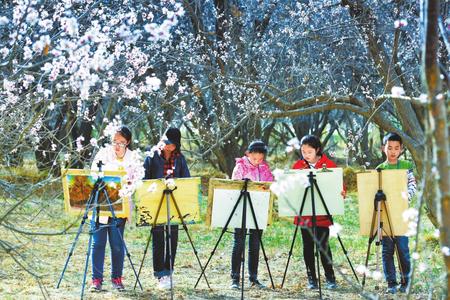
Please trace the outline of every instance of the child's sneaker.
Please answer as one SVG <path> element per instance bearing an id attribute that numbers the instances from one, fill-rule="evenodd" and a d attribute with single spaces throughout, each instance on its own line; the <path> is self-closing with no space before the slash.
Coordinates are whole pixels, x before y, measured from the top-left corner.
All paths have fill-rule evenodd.
<path id="1" fill-rule="evenodd" d="M 326 280 L 326 288 L 330 290 L 336 289 L 337 287 L 336 281 L 334 280 Z"/>
<path id="2" fill-rule="evenodd" d="M 93 292 L 98 292 L 102 291 L 102 279 L 100 278 L 94 278 L 96 279 L 92 279 L 92 281 L 90 289 Z"/>
<path id="3" fill-rule="evenodd" d="M 170 277 L 168 276 L 164 276 L 160 278 L 159 277 L 158 288 L 161 289 L 170 289 Z"/>
<path id="4" fill-rule="evenodd" d="M 112 285 L 113 289 L 115 289 L 119 291 L 123 291 L 125 290 L 124 286 L 122 282 L 122 277 L 116 277 L 118 278 L 113 278 L 112 281 Z"/>
<path id="5" fill-rule="evenodd" d="M 387 289 L 386 293 L 391 294 L 396 294 L 397 292 L 397 287 L 395 286 L 391 286 Z"/>
<path id="6" fill-rule="evenodd" d="M 240 289 L 240 284 L 239 279 L 234 279 L 233 278 L 232 283 L 230 286 L 231 289 Z"/>
<path id="7" fill-rule="evenodd" d="M 265 289 L 266 287 L 267 286 L 263 284 L 257 279 L 253 280 L 251 280 L 250 283 L 250 287 L 252 288 Z"/>
<path id="8" fill-rule="evenodd" d="M 406 293 L 407 289 L 407 285 L 403 285 L 403 283 L 399 288 L 399 292 L 402 293 Z"/>
<path id="9" fill-rule="evenodd" d="M 312 277 L 308 277 L 308 282 L 307 289 L 311 290 L 315 289 L 319 289 L 318 288 L 317 280 L 313 279 Z"/>

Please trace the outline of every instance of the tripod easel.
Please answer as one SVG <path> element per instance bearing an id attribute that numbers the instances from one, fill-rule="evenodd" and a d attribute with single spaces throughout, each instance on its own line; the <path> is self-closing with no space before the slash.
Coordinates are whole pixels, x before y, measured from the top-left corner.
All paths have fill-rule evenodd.
<path id="1" fill-rule="evenodd" d="M 246 218 L 247 212 L 247 203 L 249 204 L 252 216 L 258 235 L 259 242 L 261 247 L 266 264 L 270 279 L 273 290 L 275 287 L 273 280 L 268 262 L 268 260 L 262 240 L 260 230 L 257 221 L 256 215 L 252 201 L 248 189 L 248 185 L 249 179 L 245 177 L 243 187 L 237 200 L 222 230 L 219 238 L 215 245 L 205 266 L 194 287 L 196 288 L 200 280 L 211 260 L 223 236 L 227 230 L 228 226 L 231 221 L 234 214 L 242 199 L 243 205 L 241 220 L 241 228 L 244 233 L 242 236 L 243 249 L 241 255 L 242 258 L 241 263 L 241 299 L 245 298 L 244 297 L 244 291 L 245 269 L 245 249 L 247 230 L 247 222 Z"/>
<path id="2" fill-rule="evenodd" d="M 92 215 L 89 233 L 89 240 L 86 255 L 84 271 L 80 299 L 83 299 L 84 295 L 84 291 L 86 283 L 87 271 L 89 263 L 89 258 L 90 258 L 93 235 L 97 230 L 110 225 L 101 226 L 99 222 L 100 212 L 99 196 L 101 192 L 103 194 L 112 217 L 112 224 L 116 229 L 123 245 L 127 257 L 133 270 L 135 276 L 138 278 L 129 252 L 117 224 L 117 220 L 112 203 L 105 188 L 105 183 L 102 176 L 102 161 L 99 161 L 97 165 L 99 169 L 99 176 L 97 180 L 86 204 L 86 207 L 81 222 L 74 240 L 72 244 L 62 272 L 61 274 L 56 288 L 59 288 L 71 258 L 77 242 L 82 231 L 90 210 L 92 210 Z M 142 291 L 143 289 L 139 280 L 139 285 Z"/>
<path id="3" fill-rule="evenodd" d="M 186 232 L 187 236 L 202 272 L 209 289 L 210 286 L 206 276 L 203 271 L 204 269 L 199 258 L 198 253 L 194 245 L 191 237 L 188 230 L 186 223 L 179 207 L 173 193 L 177 188 L 176 186 L 172 189 L 167 186 L 163 191 L 161 198 L 159 202 L 155 217 L 153 222 L 152 227 L 155 227 L 165 198 L 166 204 L 167 218 L 165 226 L 166 238 L 166 242 L 169 248 L 169 253 L 170 277 L 170 281 L 171 299 L 173 299 L 173 281 L 172 272 L 173 268 L 172 263 L 171 235 L 171 213 L 170 206 L 171 200 L 174 205 L 177 212 L 177 215 L 185 232 Z M 151 232 L 150 232 L 141 262 L 137 277 L 137 280 L 134 287 L 135 289 L 138 281 L 149 246 L 152 234 Z"/>
<path id="4" fill-rule="evenodd" d="M 312 171 L 308 173 L 309 186 L 305 190 L 302 200 L 301 206 L 298 215 L 299 219 L 302 215 L 305 203 L 307 198 L 308 192 L 312 193 L 311 194 L 312 220 L 312 237 L 314 241 L 314 249 L 316 260 L 318 281 L 319 293 L 320 298 L 322 299 L 321 280 L 319 260 L 319 251 L 325 254 L 326 249 L 322 249 L 320 246 L 320 241 L 316 238 L 317 226 L 317 218 L 316 211 L 315 194 L 314 190 L 316 190 L 319 195 L 320 200 L 326 212 L 326 215 L 332 224 L 334 224 L 333 219 L 325 202 L 322 194 L 315 178 L 316 176 Z M 299 226 L 296 226 L 293 237 L 283 278 L 281 288 L 283 287 L 285 281 L 288 268 L 294 245 L 298 231 Z M 337 234 L 337 238 L 350 266 L 355 277 L 358 282 L 360 282 L 358 278 L 351 262 L 348 256 L 348 253 L 344 246 L 339 234 Z M 323 167 L 322 172 L 332 172 Z"/>
<path id="5" fill-rule="evenodd" d="M 396 254 L 401 275 L 402 273 L 403 274 L 398 249 L 397 242 L 394 235 L 394 228 L 391 222 L 388 207 L 386 204 L 387 199 L 385 194 L 382 189 L 382 174 L 381 169 L 377 169 L 378 175 L 378 190 L 374 198 L 374 210 L 372 216 L 371 226 L 366 257 L 365 264 L 365 269 L 367 270 L 370 253 L 371 246 L 374 240 L 376 240 L 375 245 L 380 246 L 382 242 L 383 236 L 383 232 L 393 241 L 394 247 L 394 251 Z M 383 228 L 384 224 L 382 220 L 382 215 L 383 207 L 385 212 L 389 229 L 390 234 Z M 380 272 L 379 271 L 379 246 L 376 252 L 376 271 Z M 364 272 L 362 282 L 362 286 L 364 289 L 366 276 L 366 272 Z M 404 284 L 404 279 L 403 275 L 401 277 L 402 284 Z M 378 289 L 378 286 L 375 288 Z"/>

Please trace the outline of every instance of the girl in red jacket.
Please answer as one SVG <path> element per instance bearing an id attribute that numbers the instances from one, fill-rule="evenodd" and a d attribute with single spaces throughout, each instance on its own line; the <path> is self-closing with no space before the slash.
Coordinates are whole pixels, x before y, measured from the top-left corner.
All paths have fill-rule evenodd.
<path id="1" fill-rule="evenodd" d="M 335 163 L 329 159 L 322 151 L 322 145 L 319 139 L 313 135 L 305 135 L 300 142 L 300 148 L 302 159 L 296 161 L 292 167 L 294 169 L 322 168 L 324 165 L 328 168 L 333 168 L 337 167 Z M 318 289 L 315 265 L 314 248 L 314 243 L 312 227 L 312 216 L 303 216 L 301 217 L 295 217 L 294 223 L 298 226 L 301 226 L 301 231 L 303 243 L 303 250 L 304 260 L 306 267 L 308 279 L 308 289 Z M 325 272 L 326 282 L 327 289 L 334 289 L 337 287 L 332 263 L 332 254 L 328 243 L 329 237 L 329 228 L 332 224 L 327 215 L 320 215 L 316 217 L 316 238 L 320 243 L 320 247 L 324 250 L 326 254 L 320 252 L 321 262 Z"/>

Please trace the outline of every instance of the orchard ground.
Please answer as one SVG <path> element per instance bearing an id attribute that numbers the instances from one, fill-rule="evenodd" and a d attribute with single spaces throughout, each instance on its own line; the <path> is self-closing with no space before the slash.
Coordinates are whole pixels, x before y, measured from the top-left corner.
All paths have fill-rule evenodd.
<path id="1" fill-rule="evenodd" d="M 28 235 L 28 242 L 22 246 L 27 247 L 28 259 L 37 273 L 41 275 L 42 282 L 49 299 L 79 299 L 80 295 L 88 238 L 86 231 L 81 235 L 60 287 L 55 288 L 81 220 L 64 215 L 62 199 L 50 200 L 43 210 L 38 201 L 32 201 L 24 206 L 24 210 L 34 211 L 35 221 L 27 219 L 23 223 L 24 230 L 46 232 L 63 228 L 69 224 L 74 223 L 68 234 L 50 236 Z M 306 274 L 303 261 L 300 234 L 295 244 L 284 287 L 280 287 L 295 227 L 290 220 L 275 217 L 273 224 L 264 233 L 264 244 L 269 260 L 270 268 L 276 289 L 245 289 L 245 297 L 251 299 L 319 299 L 319 292 L 306 290 Z M 225 234 L 206 272 L 211 287 L 210 291 L 202 278 L 198 287 L 193 289 L 200 272 L 200 268 L 184 231 L 180 230 L 174 277 L 175 285 L 175 299 L 240 299 L 240 291 L 230 290 L 230 266 L 232 243 L 232 233 Z M 440 278 L 443 269 L 438 240 L 434 236 L 434 229 L 425 216 L 420 237 L 419 257 L 415 264 L 422 267 L 417 271 L 412 289 L 412 299 L 434 299 L 440 290 L 442 282 Z M 93 293 L 89 291 L 91 268 L 87 274 L 88 283 L 86 287 L 85 299 L 166 299 L 170 297 L 170 292 L 158 290 L 156 281 L 152 275 L 151 245 L 147 254 L 140 278 L 144 290 L 133 289 L 135 278 L 127 258 L 125 258 L 124 279 L 126 290 L 122 292 L 112 291 L 110 280 L 110 268 L 109 245 L 106 246 L 104 291 L 100 293 Z M 365 263 L 368 239 L 359 235 L 358 207 L 356 195 L 351 193 L 345 203 L 345 216 L 335 216 L 335 222 L 342 225 L 341 238 L 355 269 Z M 2 299 L 40 299 L 44 298 L 35 278 L 23 270 L 9 257 L 1 257 L 1 273 L 9 275 L 0 282 L 0 293 Z M 355 279 L 337 238 L 330 238 L 337 281 L 339 287 L 332 291 L 323 288 L 323 299 L 361 299 Z M 220 229 L 211 230 L 204 224 L 189 225 L 189 232 L 198 251 L 201 262 L 205 264 L 220 234 Z M 137 227 L 128 222 L 125 233 L 125 240 L 136 269 L 139 268 L 149 234 L 149 227 Z M 370 277 L 366 281 L 365 291 L 377 295 L 384 299 L 393 298 L 385 293 L 386 285 L 383 279 L 376 280 Z M 270 281 L 265 263 L 261 252 L 259 268 L 259 279 L 269 286 Z M 376 255 L 377 247 L 373 244 L 370 259 L 369 270 L 376 270 Z M 206 196 L 201 206 L 204 217 L 206 202 Z M 410 238 L 411 253 L 416 239 Z M 406 297 L 398 294 L 394 298 L 401 299 Z M 381 248 L 380 252 L 379 267 L 381 272 Z M 42 214 L 49 216 L 42 219 Z M 323 281 L 323 268 L 321 271 Z"/>

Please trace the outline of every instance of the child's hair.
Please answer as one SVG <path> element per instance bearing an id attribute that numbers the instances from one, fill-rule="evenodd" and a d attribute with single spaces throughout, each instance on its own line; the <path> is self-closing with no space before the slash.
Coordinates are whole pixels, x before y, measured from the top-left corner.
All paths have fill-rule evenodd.
<path id="1" fill-rule="evenodd" d="M 268 150 L 268 148 L 265 143 L 260 140 L 255 140 L 251 142 L 247 149 L 248 152 L 251 153 L 261 153 L 265 155 L 267 154 Z"/>
<path id="2" fill-rule="evenodd" d="M 317 155 L 320 156 L 323 154 L 322 151 L 322 146 L 321 142 L 319 138 L 313 135 L 305 135 L 300 141 L 300 147 L 303 145 L 307 145 L 317 150 Z"/>
<path id="3" fill-rule="evenodd" d="M 388 141 L 397 141 L 401 144 L 399 145 L 403 145 L 402 140 L 402 138 L 397 133 L 391 132 L 392 133 L 388 133 L 383 139 L 383 145 L 386 145 Z"/>
<path id="4" fill-rule="evenodd" d="M 123 138 L 125 138 L 128 144 L 127 147 L 128 148 L 131 150 L 132 138 L 132 134 L 129 128 L 128 127 L 123 125 L 117 128 L 116 133 L 120 134 Z"/>

